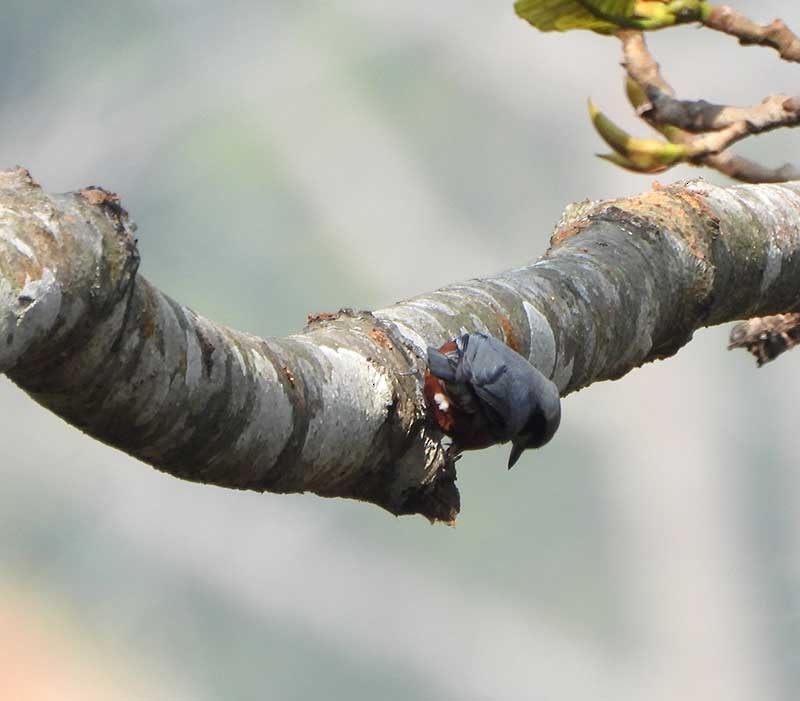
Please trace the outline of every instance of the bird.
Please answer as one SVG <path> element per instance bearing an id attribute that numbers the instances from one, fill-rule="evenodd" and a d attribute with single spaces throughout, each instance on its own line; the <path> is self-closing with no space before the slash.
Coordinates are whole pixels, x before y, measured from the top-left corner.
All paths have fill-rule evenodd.
<path id="1" fill-rule="evenodd" d="M 439 348 L 427 347 L 428 367 L 424 376 L 423 393 L 430 417 L 441 431 L 452 438 L 455 451 L 479 449 L 511 441 L 512 447 L 507 466 L 511 469 L 526 449 L 542 447 L 552 439 L 560 424 L 561 412 L 559 392 L 556 385 L 521 355 L 497 338 L 481 332 L 472 332 L 453 338 Z"/>

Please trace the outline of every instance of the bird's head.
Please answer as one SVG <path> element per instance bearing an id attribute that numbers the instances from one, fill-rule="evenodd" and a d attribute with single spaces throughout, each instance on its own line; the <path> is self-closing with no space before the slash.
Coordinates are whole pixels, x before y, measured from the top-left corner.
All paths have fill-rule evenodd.
<path id="1" fill-rule="evenodd" d="M 512 468 L 526 449 L 534 449 L 542 447 L 552 439 L 560 425 L 561 413 L 559 392 L 556 385 L 542 375 L 531 389 L 529 396 L 529 409 L 525 420 L 521 427 L 512 438 L 512 448 L 508 462 L 508 469 Z"/>

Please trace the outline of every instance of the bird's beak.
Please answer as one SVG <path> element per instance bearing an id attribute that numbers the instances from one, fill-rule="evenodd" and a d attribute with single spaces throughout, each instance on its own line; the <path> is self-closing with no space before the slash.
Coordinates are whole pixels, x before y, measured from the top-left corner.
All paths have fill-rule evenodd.
<path id="1" fill-rule="evenodd" d="M 520 457 L 525 450 L 525 446 L 517 444 L 512 444 L 512 447 L 508 462 L 508 468 L 509 470 L 513 467 Z"/>

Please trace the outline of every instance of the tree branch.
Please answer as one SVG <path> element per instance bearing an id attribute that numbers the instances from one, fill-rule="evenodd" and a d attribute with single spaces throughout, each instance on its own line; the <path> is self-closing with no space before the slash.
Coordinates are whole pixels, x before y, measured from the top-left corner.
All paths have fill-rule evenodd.
<path id="1" fill-rule="evenodd" d="M 800 178 L 800 170 L 790 163 L 785 163 L 778 167 L 768 167 L 726 150 L 720 153 L 704 157 L 704 164 L 731 178 L 742 182 L 755 184 L 762 183 L 782 183 Z"/>
<path id="2" fill-rule="evenodd" d="M 739 12 L 728 6 L 715 6 L 703 23 L 707 27 L 736 37 L 741 45 L 759 45 L 774 48 L 785 61 L 800 62 L 800 39 L 786 25 L 782 20 L 777 19 L 768 25 L 762 26 L 757 24 Z"/>
<path id="3" fill-rule="evenodd" d="M 670 142 L 687 146 L 691 154 L 690 162 L 711 167 L 733 178 L 752 183 L 780 182 L 800 178 L 800 171 L 789 164 L 776 168 L 768 168 L 728 152 L 729 147 L 747 137 L 800 124 L 800 98 L 778 94 L 767 96 L 758 106 L 740 107 L 714 104 L 703 100 L 692 101 L 676 99 L 674 90 L 664 78 L 658 64 L 648 49 L 643 33 L 635 30 L 621 30 L 616 33 L 622 43 L 624 56 L 623 65 L 636 90 L 628 90 L 629 97 L 635 104 L 638 116 L 665 135 Z"/>
<path id="4" fill-rule="evenodd" d="M 800 98 L 778 94 L 767 96 L 758 106 L 740 107 L 715 104 L 702 100 L 680 100 L 675 98 L 673 90 L 661 75 L 660 67 L 648 50 L 642 33 L 627 30 L 618 32 L 623 45 L 624 60 L 623 64 L 629 76 L 643 88 L 650 102 L 638 110 L 640 115 L 645 114 L 657 124 L 671 125 L 693 133 L 717 131 L 740 125 L 743 130 L 741 137 L 763 133 L 780 128 L 797 126 L 800 122 Z"/>
<path id="5" fill-rule="evenodd" d="M 115 197 L 95 187 L 68 195 L 46 195 L 23 169 L 0 174 L 0 370 L 40 403 L 91 435 L 177 477 L 229 487 L 278 492 L 309 492 L 371 501 L 396 514 L 420 513 L 432 520 L 453 521 L 459 509 L 453 456 L 445 450 L 446 440 L 428 423 L 421 388 L 425 349 L 467 330 L 481 330 L 503 338 L 554 380 L 564 395 L 600 380 L 618 378 L 642 363 L 674 354 L 699 327 L 747 317 L 790 311 L 800 302 L 800 184 L 722 189 L 699 182 L 658 189 L 638 197 L 571 208 L 556 230 L 547 253 L 535 263 L 486 278 L 453 285 L 373 313 L 348 311 L 313 316 L 303 333 L 279 339 L 262 339 L 213 324 L 163 294 L 135 272 L 138 261 L 132 227 Z"/>
<path id="6" fill-rule="evenodd" d="M 735 325 L 732 329 L 730 335 L 729 349 L 744 348 L 754 356 L 759 367 L 775 359 L 783 353 L 797 346 L 800 341 L 800 313 L 788 313 L 750 319 Z"/>

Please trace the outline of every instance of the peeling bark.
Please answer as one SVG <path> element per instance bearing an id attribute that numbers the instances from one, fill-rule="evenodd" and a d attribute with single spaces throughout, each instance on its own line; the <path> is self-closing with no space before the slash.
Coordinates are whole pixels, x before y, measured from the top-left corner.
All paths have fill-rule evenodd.
<path id="1" fill-rule="evenodd" d="M 698 182 L 659 188 L 638 197 L 571 207 L 555 231 L 548 252 L 537 262 L 487 278 L 456 284 L 379 311 L 314 315 L 303 332 L 286 338 L 262 339 L 213 324 L 160 292 L 136 272 L 138 262 L 133 229 L 115 196 L 96 187 L 67 195 L 46 195 L 23 169 L 0 173 L 0 369 L 38 402 L 89 434 L 177 477 L 234 488 L 276 492 L 310 492 L 370 501 L 396 514 L 419 513 L 434 521 L 453 522 L 460 508 L 453 457 L 447 454 L 440 434 L 426 420 L 421 388 L 425 349 L 466 331 L 482 330 L 504 339 L 555 381 L 564 395 L 600 380 L 618 378 L 642 363 L 674 354 L 700 327 L 737 319 L 793 311 L 800 300 L 800 184 L 745 186 L 724 189 Z"/>

